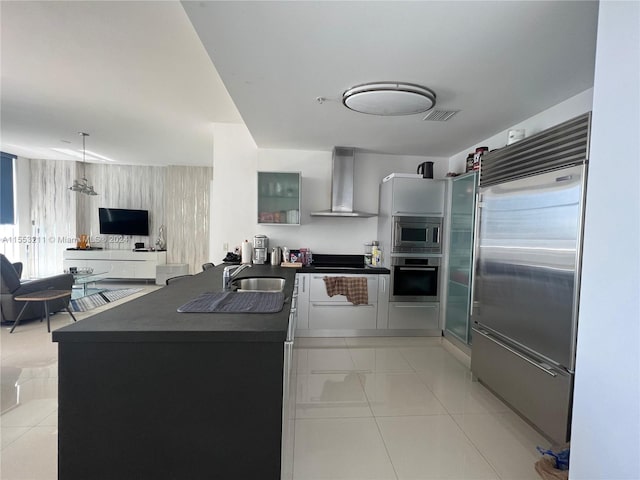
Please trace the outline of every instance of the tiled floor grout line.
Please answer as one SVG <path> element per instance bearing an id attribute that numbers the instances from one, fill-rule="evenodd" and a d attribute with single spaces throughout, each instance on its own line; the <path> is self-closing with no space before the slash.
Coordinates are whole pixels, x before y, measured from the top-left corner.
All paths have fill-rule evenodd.
<path id="1" fill-rule="evenodd" d="M 0 428 L 0 430 L 3 428 L 27 428 L 27 430 L 25 431 L 6 445 L 3 446 L 0 450 L 0 451 L 4 451 L 7 447 L 15 442 L 19 439 L 21 438 L 34 428 L 36 426 L 22 426 L 24 427 L 16 426 L 14 427 L 10 426 L 4 427 L 4 426 Z"/>
<path id="2" fill-rule="evenodd" d="M 371 402 L 365 388 L 364 384 L 362 380 L 361 375 L 358 375 L 358 379 L 360 383 L 362 388 L 374 421 L 379 435 L 390 463 L 396 480 L 399 480 L 399 477 L 388 447 L 383 435 L 379 424 L 371 406 Z M 356 363 L 351 351 L 351 347 L 347 346 L 348 352 L 351 359 L 356 368 Z M 374 360 L 375 363 L 375 357 Z"/>
<path id="3" fill-rule="evenodd" d="M 479 448 L 471 439 L 464 430 L 458 423 L 453 416 L 454 414 L 449 411 L 444 403 L 440 399 L 434 391 L 429 387 L 416 369 L 411 364 L 406 356 L 399 350 L 400 354 L 414 371 L 423 384 L 428 388 L 445 410 L 450 418 L 456 426 L 481 457 L 482 457 L 495 474 L 497 478 L 502 480 L 495 467 L 492 462 L 488 460 Z M 444 347 L 440 346 L 440 348 L 455 359 L 455 357 L 447 351 Z"/>
<path id="4" fill-rule="evenodd" d="M 399 478 L 391 457 L 379 423 L 378 418 L 418 417 L 431 416 L 440 416 L 444 415 L 448 416 L 456 427 L 478 454 L 487 464 L 498 479 L 502 479 L 493 464 L 485 456 L 478 447 L 455 420 L 452 415 L 441 400 L 420 375 L 419 371 L 415 369 L 400 349 L 402 347 L 388 347 L 369 347 L 374 349 L 383 348 L 395 349 L 406 362 L 423 385 L 428 389 L 443 408 L 446 413 L 434 414 L 408 415 L 377 415 L 373 414 L 373 409 L 371 409 L 377 428 L 382 440 L 394 471 L 396 478 Z M 355 360 L 351 354 L 351 347 L 348 347 L 351 358 L 355 366 Z M 364 392 L 370 407 L 370 401 L 365 389 Z M 364 385 L 359 377 L 364 391 Z M 394 372 L 397 373 L 410 373 L 408 372 Z M 445 348 L 441 347 L 446 352 Z M 377 371 L 373 373 L 379 373 Z"/>
<path id="5" fill-rule="evenodd" d="M 493 463 L 490 459 L 485 456 L 479 447 L 467 434 L 462 427 L 451 414 L 451 417 L 455 424 L 459 429 L 465 437 L 478 453 L 485 461 L 495 473 L 497 478 L 501 480 L 510 480 L 508 479 L 502 479 Z M 465 414 L 468 415 L 485 415 L 483 414 Z"/>

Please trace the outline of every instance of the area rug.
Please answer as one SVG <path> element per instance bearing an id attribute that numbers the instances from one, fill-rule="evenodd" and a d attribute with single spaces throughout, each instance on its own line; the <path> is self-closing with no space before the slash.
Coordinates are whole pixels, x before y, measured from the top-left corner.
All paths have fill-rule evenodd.
<path id="1" fill-rule="evenodd" d="M 124 288 L 126 289 L 107 290 L 76 299 L 71 299 L 69 306 L 72 312 L 85 312 L 106 304 L 126 297 L 142 290 L 141 288 Z"/>

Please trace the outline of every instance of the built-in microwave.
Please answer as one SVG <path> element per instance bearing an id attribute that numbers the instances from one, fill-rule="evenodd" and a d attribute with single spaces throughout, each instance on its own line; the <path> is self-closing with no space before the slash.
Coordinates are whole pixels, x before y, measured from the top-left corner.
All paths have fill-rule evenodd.
<path id="1" fill-rule="evenodd" d="M 392 253 L 431 253 L 438 254 L 442 252 L 441 243 L 441 237 L 443 220 L 442 217 L 437 217 L 393 216 Z"/>

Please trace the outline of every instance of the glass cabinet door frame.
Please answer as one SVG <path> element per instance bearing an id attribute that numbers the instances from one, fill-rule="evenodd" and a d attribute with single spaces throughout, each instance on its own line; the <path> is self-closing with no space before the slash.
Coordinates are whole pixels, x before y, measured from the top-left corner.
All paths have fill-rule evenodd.
<path id="1" fill-rule="evenodd" d="M 256 208 L 258 225 L 277 226 L 299 226 L 301 222 L 301 184 L 302 176 L 300 171 L 257 171 L 257 203 Z"/>
<path id="2" fill-rule="evenodd" d="M 467 345 L 471 345 L 471 319 L 470 315 L 471 289 L 473 284 L 475 237 L 475 229 L 477 210 L 478 178 L 477 172 L 469 172 L 452 179 L 451 188 L 449 228 L 449 244 L 447 249 L 449 257 L 449 263 L 447 282 L 446 313 L 445 332 Z M 467 180 L 473 187 L 466 201 L 471 201 L 471 207 L 468 212 L 458 213 L 454 211 L 456 183 Z M 460 246 L 455 243 L 467 238 L 469 243 L 463 246 L 465 252 L 461 257 L 469 262 L 464 269 L 456 268 L 456 248 L 460 251 Z M 462 230 L 455 231 L 460 224 L 455 225 L 459 220 L 456 216 L 466 216 Z M 455 295 L 460 303 L 464 297 L 464 313 L 453 304 L 455 300 Z M 467 279 L 463 278 L 466 273 Z M 460 327 L 464 327 L 463 331 Z"/>

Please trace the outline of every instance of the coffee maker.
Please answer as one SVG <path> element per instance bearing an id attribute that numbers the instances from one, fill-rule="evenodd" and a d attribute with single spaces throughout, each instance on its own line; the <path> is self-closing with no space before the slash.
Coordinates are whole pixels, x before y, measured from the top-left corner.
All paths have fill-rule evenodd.
<path id="1" fill-rule="evenodd" d="M 267 259 L 268 243 L 268 237 L 264 235 L 255 235 L 253 239 L 253 264 L 265 264 Z"/>

